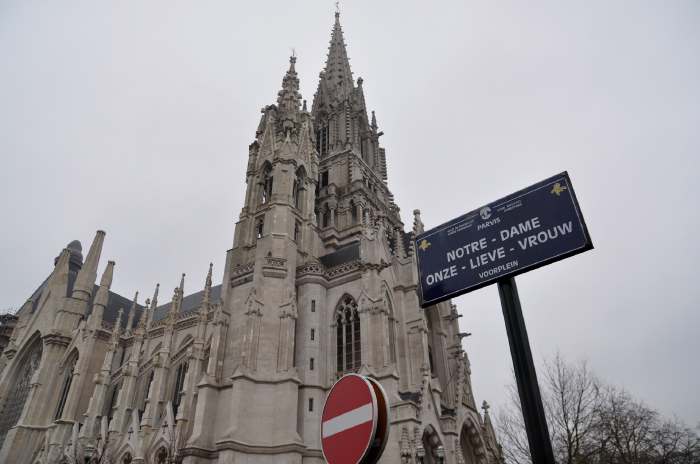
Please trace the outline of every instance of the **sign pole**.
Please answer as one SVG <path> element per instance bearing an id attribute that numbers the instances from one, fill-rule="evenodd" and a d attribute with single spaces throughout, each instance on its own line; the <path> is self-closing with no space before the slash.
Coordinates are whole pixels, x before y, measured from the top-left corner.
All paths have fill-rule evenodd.
<path id="1" fill-rule="evenodd" d="M 533 464 L 555 464 L 543 405 L 538 385 L 536 373 L 515 281 L 513 277 L 508 277 L 498 281 L 498 287 L 514 368 L 517 385 Z"/>

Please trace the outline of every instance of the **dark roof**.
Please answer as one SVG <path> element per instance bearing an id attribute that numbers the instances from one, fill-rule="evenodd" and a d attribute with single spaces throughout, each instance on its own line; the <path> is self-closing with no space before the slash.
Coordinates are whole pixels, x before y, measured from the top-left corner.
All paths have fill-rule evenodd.
<path id="1" fill-rule="evenodd" d="M 184 297 L 181 305 L 180 312 L 183 313 L 197 309 L 200 305 L 203 298 L 204 290 L 202 290 Z M 153 321 L 158 321 L 165 318 L 171 306 L 172 302 L 167 302 L 169 303 L 157 307 L 154 312 Z M 216 285 L 211 288 L 210 299 L 212 303 L 217 302 L 220 298 L 222 285 Z"/>
<path id="2" fill-rule="evenodd" d="M 360 259 L 360 242 L 356 241 L 345 245 L 333 252 L 320 257 L 319 260 L 327 269 L 333 267 Z"/>

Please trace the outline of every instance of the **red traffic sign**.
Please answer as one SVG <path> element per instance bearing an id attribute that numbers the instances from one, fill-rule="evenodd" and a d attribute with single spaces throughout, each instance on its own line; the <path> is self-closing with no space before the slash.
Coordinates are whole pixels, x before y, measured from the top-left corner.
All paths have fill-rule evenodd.
<path id="1" fill-rule="evenodd" d="M 388 434 L 388 413 L 386 396 L 378 382 L 356 374 L 348 374 L 336 382 L 331 389 L 325 403 L 321 420 L 321 439 L 323 455 L 329 464 L 352 464 L 376 462 L 382 453 Z"/>

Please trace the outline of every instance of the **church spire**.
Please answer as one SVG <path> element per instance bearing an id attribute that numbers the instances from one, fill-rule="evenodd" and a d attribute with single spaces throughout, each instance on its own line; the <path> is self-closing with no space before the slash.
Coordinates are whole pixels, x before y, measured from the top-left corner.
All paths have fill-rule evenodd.
<path id="1" fill-rule="evenodd" d="M 282 81 L 282 88 L 278 93 L 277 105 L 278 107 L 278 117 L 281 122 L 281 128 L 285 136 L 289 136 L 289 131 L 293 132 L 297 122 L 300 110 L 301 102 L 301 95 L 299 91 L 299 80 L 295 69 L 296 57 L 294 54 L 289 58 L 290 66 Z"/>
<path id="2" fill-rule="evenodd" d="M 208 311 L 208 306 L 210 302 L 210 298 L 212 283 L 212 279 L 213 263 L 210 263 L 208 273 L 206 277 L 203 298 L 203 306 L 206 305 Z"/>
<path id="3" fill-rule="evenodd" d="M 96 329 L 100 326 L 103 320 L 105 308 L 106 308 L 109 300 L 109 293 L 113 278 L 113 270 L 116 262 L 110 260 L 107 265 L 100 280 L 100 284 L 94 299 L 92 313 L 89 317 L 92 327 Z"/>
<path id="4" fill-rule="evenodd" d="M 340 22 L 340 12 L 336 10 L 335 17 L 335 21 L 331 37 L 326 63 L 324 69 L 321 74 L 321 79 L 319 83 L 319 91 L 316 96 L 319 97 L 322 90 L 326 92 L 329 99 L 332 101 L 336 99 L 343 99 L 350 95 L 354 88 L 354 84 L 348 56 Z"/>
<path id="5" fill-rule="evenodd" d="M 282 84 L 282 88 L 278 93 L 278 97 L 277 102 L 279 110 L 284 113 L 291 112 L 297 112 L 299 109 L 301 101 L 301 96 L 299 92 L 299 81 L 297 73 L 295 69 L 296 57 L 294 54 L 289 59 L 290 65 L 288 70 L 283 78 Z"/>
<path id="6" fill-rule="evenodd" d="M 97 273 L 97 269 L 104 241 L 105 231 L 98 230 L 89 251 L 85 261 L 77 276 L 73 289 L 73 296 L 87 300 L 92 294 L 93 289 Z"/>
<path id="7" fill-rule="evenodd" d="M 133 326 L 133 322 L 138 305 L 138 296 L 140 292 L 136 291 L 129 311 L 126 327 L 125 326 L 125 331 L 127 334 L 131 334 Z"/>
<path id="8" fill-rule="evenodd" d="M 179 287 L 179 291 L 181 296 L 184 295 L 184 283 L 186 274 L 184 273 L 182 273 Z"/>

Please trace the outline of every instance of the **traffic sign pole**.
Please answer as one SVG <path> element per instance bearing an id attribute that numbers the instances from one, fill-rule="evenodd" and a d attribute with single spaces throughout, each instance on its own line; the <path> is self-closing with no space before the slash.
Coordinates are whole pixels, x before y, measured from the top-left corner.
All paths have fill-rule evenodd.
<path id="1" fill-rule="evenodd" d="M 555 464 L 543 405 L 541 397 L 527 333 L 514 277 L 509 277 L 498 281 L 498 289 L 505 321 L 519 395 L 533 464 Z"/>

